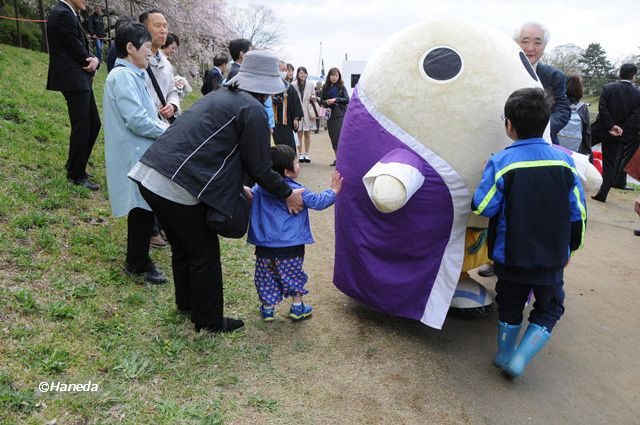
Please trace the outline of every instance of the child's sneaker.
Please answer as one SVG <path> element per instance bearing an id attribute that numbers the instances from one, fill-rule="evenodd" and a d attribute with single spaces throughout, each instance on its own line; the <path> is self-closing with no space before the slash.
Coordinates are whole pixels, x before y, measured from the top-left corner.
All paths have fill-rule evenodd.
<path id="1" fill-rule="evenodd" d="M 274 307 L 269 308 L 265 308 L 265 307 L 261 305 L 259 309 L 261 317 L 264 322 L 270 322 L 274 321 L 275 311 Z"/>
<path id="2" fill-rule="evenodd" d="M 295 321 L 307 318 L 312 315 L 312 307 L 303 303 L 299 304 L 301 305 L 296 306 L 292 305 L 289 314 L 290 318 Z"/>

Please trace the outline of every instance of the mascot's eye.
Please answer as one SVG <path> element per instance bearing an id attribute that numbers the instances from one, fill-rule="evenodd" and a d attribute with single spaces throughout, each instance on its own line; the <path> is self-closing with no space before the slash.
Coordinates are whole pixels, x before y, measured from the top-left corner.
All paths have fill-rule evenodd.
<path id="1" fill-rule="evenodd" d="M 450 47 L 434 47 L 425 53 L 421 62 L 421 68 L 425 75 L 429 79 L 439 82 L 447 82 L 452 80 L 460 74 L 463 68 L 463 63 L 461 55 Z"/>
<path id="2" fill-rule="evenodd" d="M 523 65 L 532 78 L 536 81 L 538 81 L 538 78 L 534 70 L 525 54 L 523 52 L 519 52 L 520 59 L 523 64 Z"/>

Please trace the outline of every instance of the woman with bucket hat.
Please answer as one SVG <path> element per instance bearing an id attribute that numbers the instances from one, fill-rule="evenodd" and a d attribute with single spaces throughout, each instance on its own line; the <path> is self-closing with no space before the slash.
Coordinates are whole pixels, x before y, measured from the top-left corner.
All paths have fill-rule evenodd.
<path id="1" fill-rule="evenodd" d="M 302 190 L 291 190 L 280 174 L 271 170 L 270 133 L 262 102 L 271 94 L 282 92 L 285 88 L 278 74 L 278 59 L 269 52 L 256 50 L 246 53 L 240 71 L 222 88 L 213 94 L 202 98 L 176 120 L 163 136 L 158 139 L 129 173 L 130 177 L 139 183 L 141 194 L 159 217 L 171 245 L 173 274 L 177 307 L 179 311 L 189 313 L 197 331 L 230 332 L 243 326 L 244 322 L 223 316 L 223 290 L 218 231 L 207 224 L 214 217 L 216 221 L 233 220 L 242 201 L 239 196 L 248 175 L 277 198 L 285 199 L 290 213 L 298 213 L 302 208 Z"/>

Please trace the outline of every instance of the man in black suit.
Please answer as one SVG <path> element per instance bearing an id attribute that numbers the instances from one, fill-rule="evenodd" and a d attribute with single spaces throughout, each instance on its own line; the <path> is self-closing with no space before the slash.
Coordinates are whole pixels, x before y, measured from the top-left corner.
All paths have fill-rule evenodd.
<path id="1" fill-rule="evenodd" d="M 93 77 L 100 61 L 90 53 L 86 36 L 80 24 L 78 12 L 86 9 L 86 0 L 61 0 L 51 11 L 47 25 L 47 33 L 49 45 L 49 64 L 47 90 L 62 92 L 67 103 L 71 128 L 68 159 L 66 165 L 68 179 L 74 184 L 84 186 L 91 190 L 97 190 L 98 186 L 87 178 L 86 167 L 101 126 L 99 115 L 92 88 Z"/>
<path id="2" fill-rule="evenodd" d="M 521 48 L 526 56 L 529 62 L 534 69 L 544 89 L 553 96 L 554 102 L 550 119 L 550 134 L 551 140 L 554 144 L 558 144 L 557 134 L 569 121 L 571 114 L 570 103 L 566 94 L 566 78 L 562 71 L 549 65 L 543 64 L 539 62 L 543 55 L 550 38 L 550 34 L 547 28 L 541 24 L 536 22 L 526 22 L 515 32 L 513 38 Z M 485 277 L 494 276 L 493 264 L 489 264 L 480 268 L 478 272 L 479 275 Z"/>
<path id="3" fill-rule="evenodd" d="M 231 68 L 227 77 L 227 82 L 236 75 L 239 70 L 242 63 L 244 54 L 252 49 L 252 45 L 250 40 L 244 39 L 235 39 L 229 42 L 229 50 L 231 57 L 234 62 L 231 66 Z"/>
<path id="4" fill-rule="evenodd" d="M 213 68 L 206 73 L 201 90 L 201 93 L 204 95 L 208 94 L 209 92 L 217 90 L 221 85 L 224 78 L 223 75 L 229 61 L 227 55 L 223 53 L 218 53 L 214 58 L 214 64 Z"/>
<path id="5" fill-rule="evenodd" d="M 538 77 L 544 89 L 551 93 L 554 99 L 554 103 L 550 120 L 550 133 L 551 139 L 554 144 L 558 144 L 557 134 L 569 121 L 571 114 L 570 103 L 566 94 L 566 78 L 562 71 L 549 65 L 538 63 L 543 56 L 550 37 L 550 33 L 542 24 L 535 22 L 526 22 L 516 34 L 514 38 L 525 54 L 531 65 L 535 70 Z"/>
<path id="6" fill-rule="evenodd" d="M 614 184 L 618 174 L 628 161 L 640 144 L 640 91 L 632 85 L 632 81 L 638 70 L 635 64 L 628 63 L 621 66 L 619 73 L 620 81 L 613 83 L 609 83 L 602 88 L 599 103 L 599 114 L 597 119 L 602 128 L 608 132 L 608 137 L 602 140 L 603 162 L 603 182 L 597 194 L 591 197 L 599 202 L 605 202 L 610 189 Z"/>

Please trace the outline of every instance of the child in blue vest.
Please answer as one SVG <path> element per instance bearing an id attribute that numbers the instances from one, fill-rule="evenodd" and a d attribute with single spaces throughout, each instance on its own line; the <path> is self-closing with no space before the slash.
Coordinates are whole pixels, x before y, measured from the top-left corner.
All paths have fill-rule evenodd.
<path id="1" fill-rule="evenodd" d="M 281 200 L 273 196 L 258 185 L 254 185 L 250 224 L 247 242 L 256 246 L 255 284 L 261 304 L 259 311 L 264 322 L 274 321 L 275 305 L 281 302 L 283 298 L 292 297 L 292 302 L 288 317 L 295 321 L 309 317 L 312 313 L 312 307 L 302 302 L 302 296 L 309 292 L 304 288 L 308 278 L 303 269 L 305 246 L 314 242 L 310 227 L 308 209 L 322 210 L 334 204 L 336 197 L 342 186 L 342 178 L 338 172 L 333 172 L 330 189 L 317 194 L 305 189 L 302 195 L 304 204 L 303 210 L 296 215 L 289 214 L 286 204 Z M 277 145 L 271 149 L 273 169 L 283 176 L 292 189 L 304 188 L 294 180 L 300 173 L 299 160 L 294 150 L 286 145 Z"/>
<path id="2" fill-rule="evenodd" d="M 542 137 L 549 120 L 552 104 L 547 94 L 540 88 L 519 89 L 511 94 L 504 107 L 506 134 L 516 142 L 490 158 L 483 173 L 482 179 L 473 197 L 472 209 L 475 214 L 490 217 L 488 244 L 498 281 L 496 286 L 498 310 L 498 351 L 493 363 L 512 377 L 519 376 L 530 361 L 550 339 L 552 329 L 564 312 L 563 268 L 567 265 L 571 253 L 583 245 L 586 222 L 586 212 L 583 190 L 572 159 L 559 149 L 552 148 Z M 516 349 L 516 344 L 523 318 L 523 310 L 531 290 L 535 298 L 527 330 Z"/>

